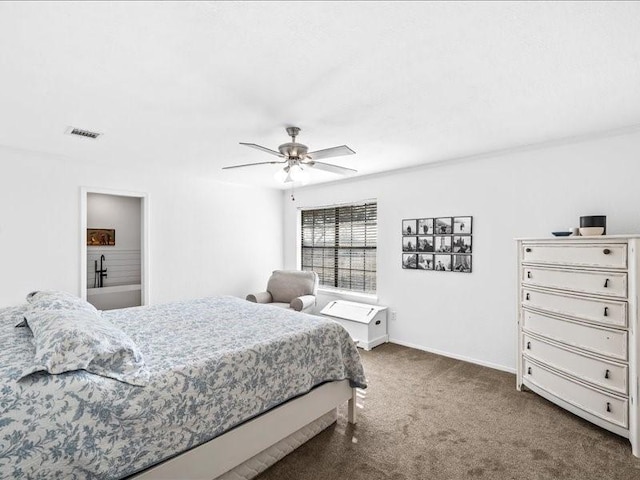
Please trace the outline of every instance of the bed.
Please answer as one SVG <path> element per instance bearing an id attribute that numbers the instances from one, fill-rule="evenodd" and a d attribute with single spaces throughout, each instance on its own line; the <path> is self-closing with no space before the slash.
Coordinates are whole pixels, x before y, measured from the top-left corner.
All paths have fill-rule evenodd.
<path id="1" fill-rule="evenodd" d="M 102 312 L 102 316 L 129 336 L 140 347 L 148 372 L 148 382 L 142 387 L 79 370 L 55 375 L 37 372 L 20 379 L 34 357 L 34 342 L 29 328 L 15 328 L 16 309 L 0 309 L 0 478 L 70 478 L 249 478 L 275 460 L 335 420 L 335 407 L 348 400 L 350 421 L 355 422 L 355 388 L 367 386 L 356 347 L 342 326 L 326 319 L 228 297 L 215 297 L 160 305 Z"/>

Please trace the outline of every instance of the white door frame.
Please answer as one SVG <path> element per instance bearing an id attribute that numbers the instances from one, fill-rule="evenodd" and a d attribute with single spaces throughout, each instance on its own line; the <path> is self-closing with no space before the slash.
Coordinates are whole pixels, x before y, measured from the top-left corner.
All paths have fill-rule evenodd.
<path id="1" fill-rule="evenodd" d="M 87 219 L 87 198 L 89 193 L 140 198 L 141 204 L 141 305 L 148 305 L 150 300 L 149 243 L 149 198 L 147 193 L 125 191 L 112 189 L 92 187 L 80 187 L 80 294 L 81 298 L 86 300 L 87 296 L 87 247 L 86 243 Z"/>

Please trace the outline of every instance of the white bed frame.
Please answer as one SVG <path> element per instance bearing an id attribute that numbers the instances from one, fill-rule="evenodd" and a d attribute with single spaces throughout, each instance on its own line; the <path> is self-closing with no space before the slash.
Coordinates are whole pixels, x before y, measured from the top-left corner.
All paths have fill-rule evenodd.
<path id="1" fill-rule="evenodd" d="M 356 389 L 349 386 L 348 379 L 325 384 L 304 395 L 275 408 L 203 444 L 131 477 L 136 480 L 202 480 L 251 478 L 279 460 L 299 444 L 303 443 L 335 421 L 337 407 L 348 401 L 348 422 L 356 424 Z"/>

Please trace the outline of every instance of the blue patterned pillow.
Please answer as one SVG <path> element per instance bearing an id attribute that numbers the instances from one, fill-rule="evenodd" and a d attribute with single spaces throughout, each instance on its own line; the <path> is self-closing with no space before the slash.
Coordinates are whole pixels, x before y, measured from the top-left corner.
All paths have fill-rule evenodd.
<path id="1" fill-rule="evenodd" d="M 43 291 L 34 291 L 28 294 L 26 298 L 30 309 L 55 310 L 81 310 L 99 314 L 99 312 L 93 305 L 78 297 L 69 293 L 61 291 L 45 290 Z M 24 327 L 28 324 L 22 319 L 15 327 Z"/>
<path id="2" fill-rule="evenodd" d="M 131 338 L 99 314 L 85 310 L 43 310 L 33 309 L 26 313 L 27 323 L 33 333 L 36 350 L 33 366 L 24 370 L 22 378 L 36 372 L 46 371 L 52 375 L 77 370 L 83 370 L 134 385 L 143 386 L 147 384 L 149 376 L 141 353 Z"/>

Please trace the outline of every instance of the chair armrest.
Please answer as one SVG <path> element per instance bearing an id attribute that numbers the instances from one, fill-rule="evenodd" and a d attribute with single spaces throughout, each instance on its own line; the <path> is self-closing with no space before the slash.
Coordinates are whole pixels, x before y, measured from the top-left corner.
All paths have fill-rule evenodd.
<path id="1" fill-rule="evenodd" d="M 312 295 L 304 295 L 293 299 L 290 303 L 291 308 L 297 311 L 302 311 L 314 305 L 316 301 L 316 296 Z"/>
<path id="2" fill-rule="evenodd" d="M 268 292 L 258 292 L 260 293 L 251 294 L 247 295 L 246 300 L 256 303 L 272 303 L 273 301 L 272 295 Z"/>

